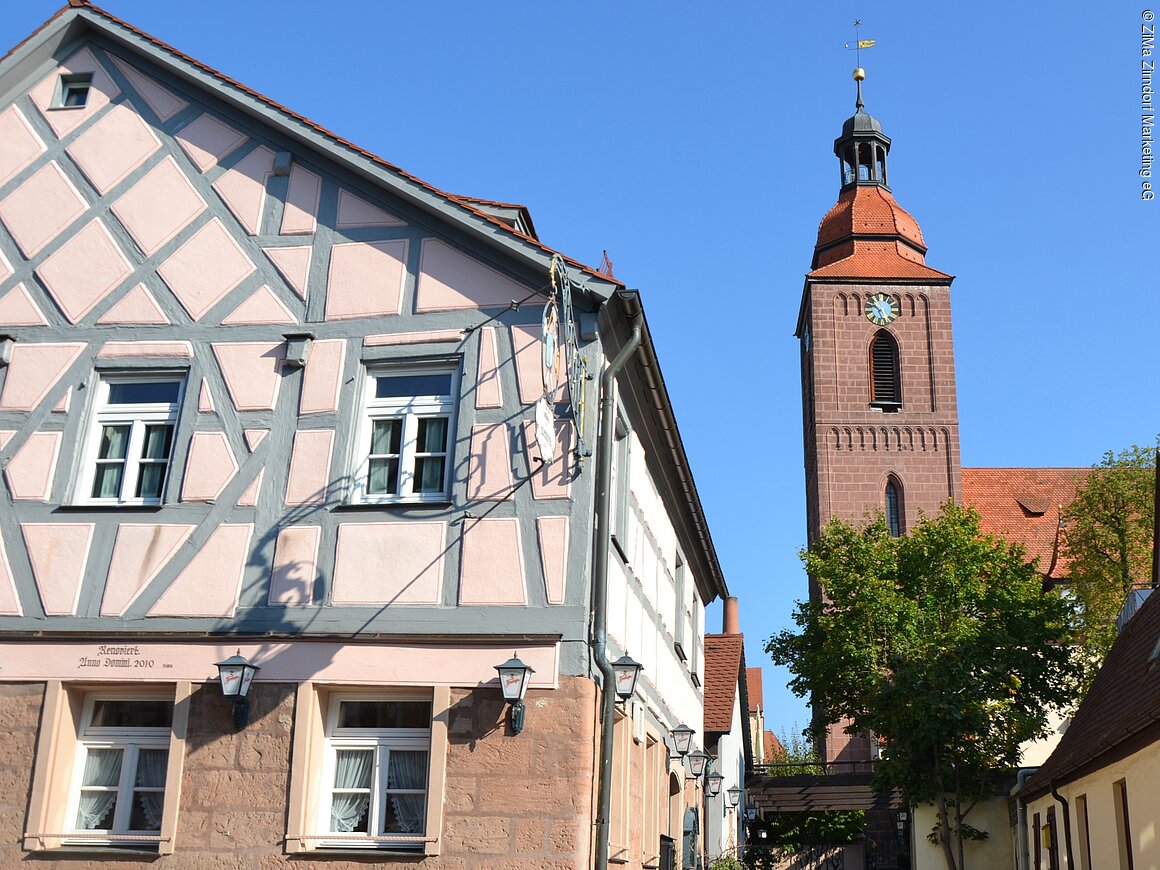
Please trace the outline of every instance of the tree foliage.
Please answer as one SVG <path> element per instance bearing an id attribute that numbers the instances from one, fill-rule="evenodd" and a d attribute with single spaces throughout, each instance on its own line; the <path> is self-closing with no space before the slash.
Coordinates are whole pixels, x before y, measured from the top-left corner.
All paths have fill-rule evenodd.
<path id="1" fill-rule="evenodd" d="M 1075 498 L 1065 511 L 1061 552 L 1066 560 L 1071 590 L 1079 606 L 1078 640 L 1090 659 L 1096 663 L 1102 661 L 1116 636 L 1116 619 L 1133 587 L 1149 585 L 1151 579 L 1154 524 L 1155 447 L 1132 446 L 1117 455 L 1109 451 L 1091 471 L 1077 490 Z"/>
<path id="2" fill-rule="evenodd" d="M 885 745 L 883 760 L 876 767 L 877 786 L 898 789 L 907 804 L 934 803 L 938 811 L 938 836 L 949 870 L 962 870 L 963 841 L 979 835 L 964 819 L 976 803 L 992 795 L 992 771 L 1018 766 L 1021 742 L 1046 735 L 1048 714 L 1071 703 L 1076 687 L 1068 644 L 1072 613 L 1067 599 L 1042 592 L 1040 580 L 1021 547 L 981 532 L 977 513 L 948 503 L 935 519 L 924 518 L 907 537 L 892 538 L 881 516 L 864 530 L 834 519 L 809 551 L 801 553 L 808 572 L 820 585 L 826 599 L 799 603 L 794 615 L 798 630 L 776 634 L 765 647 L 776 662 L 790 667 L 794 693 L 810 697 L 818 722 L 834 723 L 847 718 L 851 734 L 873 731 Z"/>

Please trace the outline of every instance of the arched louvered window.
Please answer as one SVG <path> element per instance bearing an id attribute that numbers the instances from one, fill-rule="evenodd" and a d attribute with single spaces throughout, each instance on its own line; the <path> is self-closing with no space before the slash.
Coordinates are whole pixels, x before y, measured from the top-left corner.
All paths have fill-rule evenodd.
<path id="1" fill-rule="evenodd" d="M 898 537 L 903 533 L 902 520 L 903 514 L 900 487 L 895 478 L 889 477 L 885 489 L 885 515 L 888 528 L 893 537 Z"/>
<path id="2" fill-rule="evenodd" d="M 888 331 L 880 330 L 875 337 L 870 347 L 870 370 L 871 404 L 884 410 L 893 411 L 901 407 L 902 401 L 900 383 L 898 346 Z"/>

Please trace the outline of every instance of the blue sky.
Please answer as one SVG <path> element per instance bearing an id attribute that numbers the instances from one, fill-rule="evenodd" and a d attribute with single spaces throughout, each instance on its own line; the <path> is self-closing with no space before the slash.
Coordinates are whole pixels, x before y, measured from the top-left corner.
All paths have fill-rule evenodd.
<path id="1" fill-rule="evenodd" d="M 784 626 L 806 583 L 796 553 L 805 540 L 800 388 L 794 325 L 819 221 L 838 196 L 838 168 L 831 144 L 853 108 L 852 18 L 879 44 L 863 54 L 866 105 L 892 139 L 890 175 L 894 196 L 923 226 L 931 266 L 958 276 L 952 289 L 963 465 L 970 466 L 1091 465 L 1106 450 L 1150 441 L 1160 428 L 1155 374 L 1160 204 L 1140 201 L 1141 27 L 1144 4 L 966 4 L 910 0 L 800 3 L 654 3 L 280 2 L 105 0 L 107 10 L 447 191 L 528 204 L 543 241 L 593 265 L 607 248 L 619 278 L 640 291 L 729 586 L 739 596 L 748 663 L 765 667 L 766 722 L 778 732 L 806 722 L 806 710 L 761 650 L 766 637 Z M 0 21 L 3 50 L 23 39 L 59 6 L 54 2 L 10 0 Z M 708 626 L 719 631 L 719 607 L 713 607 Z"/>

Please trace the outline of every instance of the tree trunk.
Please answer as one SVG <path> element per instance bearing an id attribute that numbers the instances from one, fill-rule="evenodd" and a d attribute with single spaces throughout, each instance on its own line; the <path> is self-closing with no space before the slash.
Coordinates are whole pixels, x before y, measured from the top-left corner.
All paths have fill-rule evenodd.
<path id="1" fill-rule="evenodd" d="M 954 852 L 951 842 L 951 836 L 948 815 L 947 802 L 945 793 L 940 790 L 938 801 L 939 840 L 947 863 L 948 870 L 960 870 L 956 864 Z"/>
<path id="2" fill-rule="evenodd" d="M 947 863 L 948 870 L 957 870 L 953 851 L 950 840 L 950 833 L 945 785 L 943 781 L 940 768 L 938 747 L 936 746 L 931 748 L 934 761 L 935 783 L 938 794 L 938 814 L 939 830 L 938 835 Z"/>
<path id="3" fill-rule="evenodd" d="M 959 866 L 959 870 L 965 870 L 965 853 L 962 829 L 965 814 L 961 810 L 961 804 L 958 799 L 958 794 L 955 805 L 956 830 L 958 850 Z"/>

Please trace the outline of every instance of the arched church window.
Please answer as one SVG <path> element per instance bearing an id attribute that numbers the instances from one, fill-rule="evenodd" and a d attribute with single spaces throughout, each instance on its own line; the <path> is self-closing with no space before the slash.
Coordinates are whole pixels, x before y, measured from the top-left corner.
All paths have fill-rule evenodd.
<path id="1" fill-rule="evenodd" d="M 902 508 L 900 487 L 895 479 L 891 476 L 887 481 L 885 489 L 885 515 L 888 528 L 892 537 L 899 537 L 902 533 Z"/>
<path id="2" fill-rule="evenodd" d="M 901 396 L 898 346 L 893 337 L 887 330 L 879 330 L 870 347 L 870 379 L 871 405 L 887 411 L 895 411 L 901 407 Z"/>

